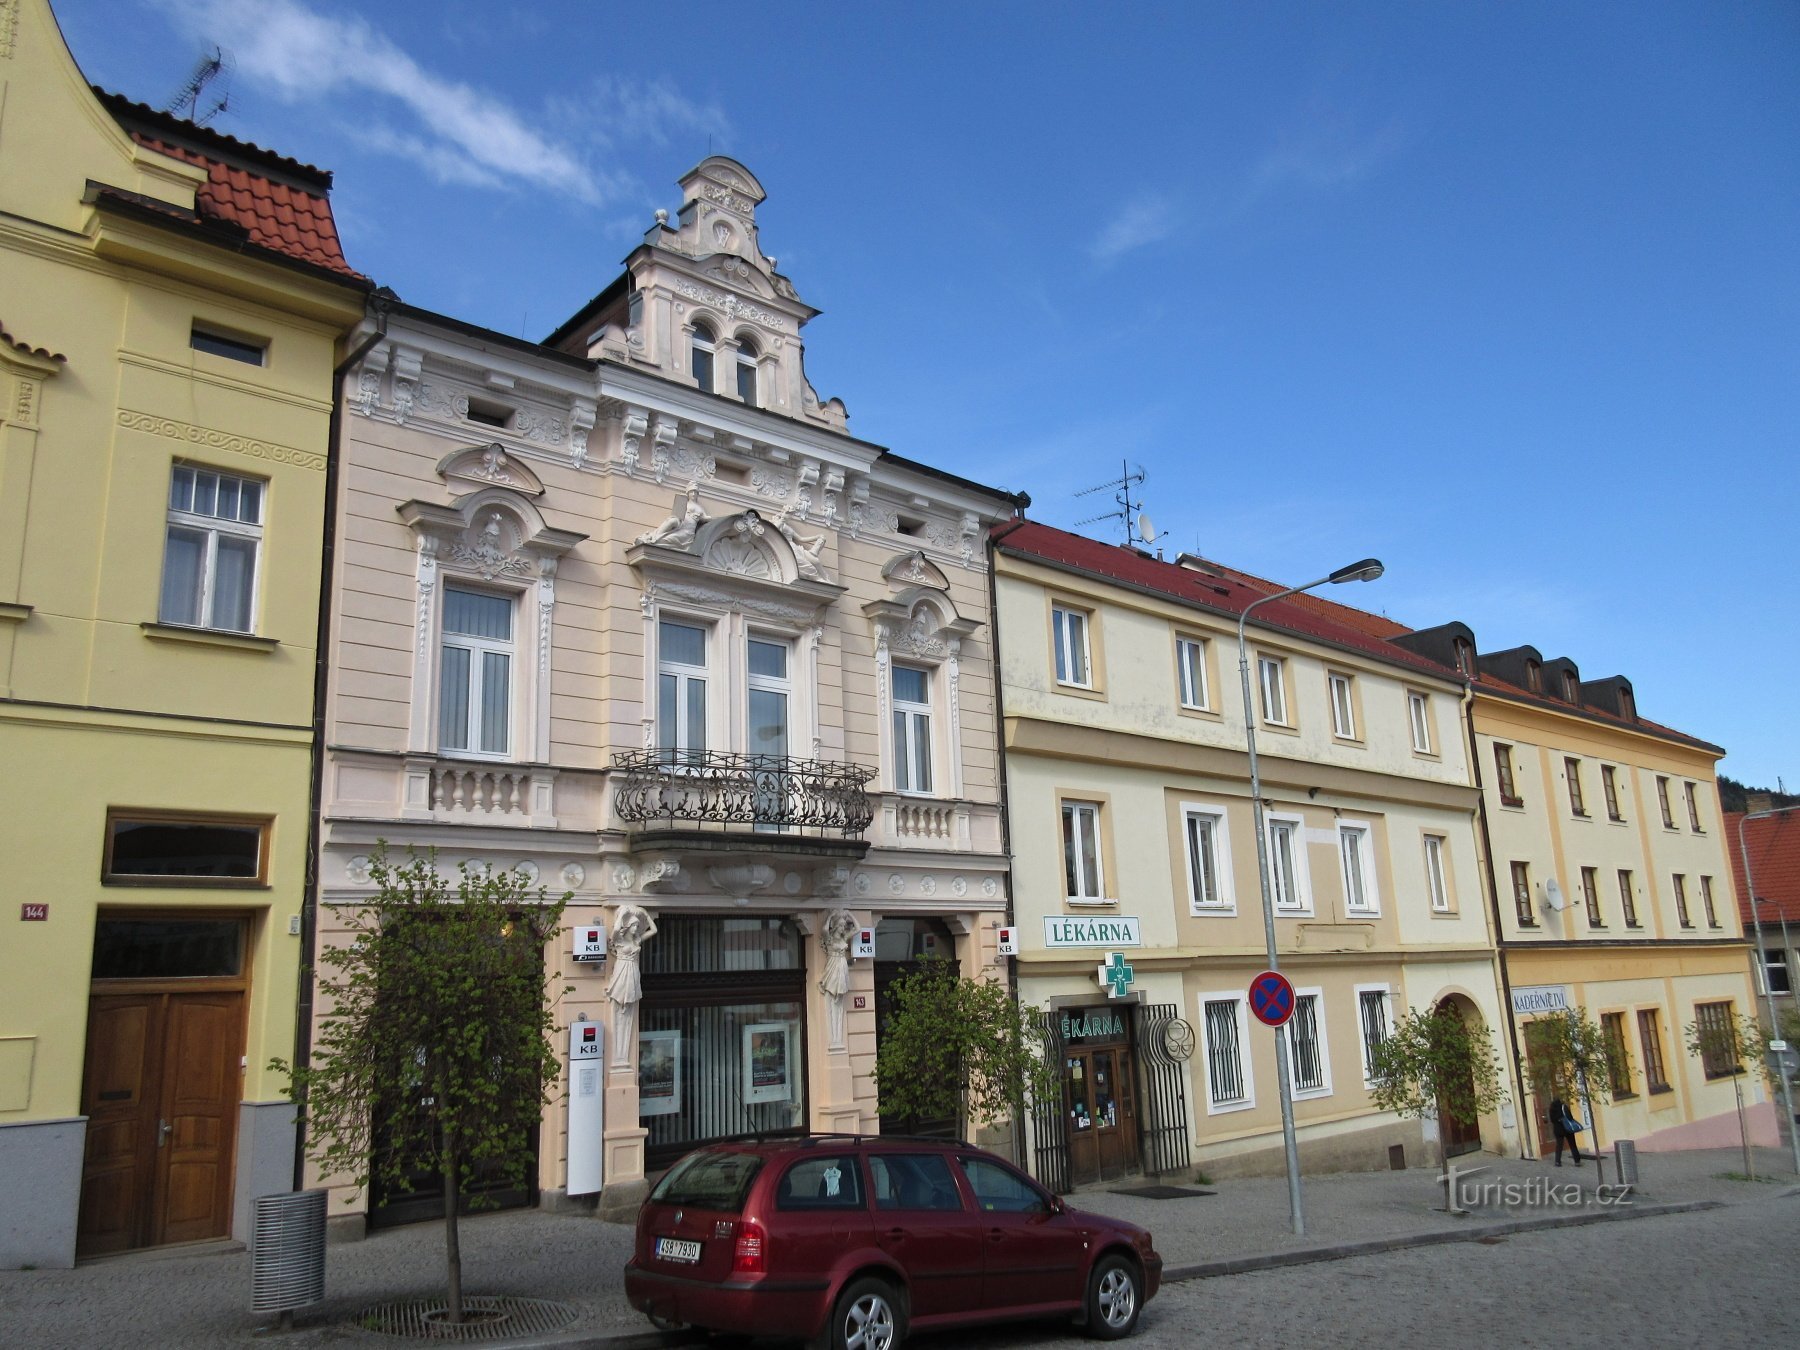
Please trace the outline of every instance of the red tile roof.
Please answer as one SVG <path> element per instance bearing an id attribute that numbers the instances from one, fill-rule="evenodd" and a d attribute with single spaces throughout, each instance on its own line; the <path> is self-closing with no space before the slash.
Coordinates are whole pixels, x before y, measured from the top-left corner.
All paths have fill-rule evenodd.
<path id="1" fill-rule="evenodd" d="M 94 93 L 132 139 L 149 148 L 206 170 L 209 180 L 196 191 L 196 205 L 200 219 L 240 229 L 248 243 L 357 281 L 367 280 L 346 261 L 329 201 L 330 173 L 96 88 Z M 110 194 L 150 206 L 143 198 L 114 189 Z"/>
<path id="2" fill-rule="evenodd" d="M 1218 577 L 1172 563 L 1144 557 L 1134 550 L 1093 540 L 1034 521 L 1001 525 L 994 530 L 995 545 L 1001 552 L 1099 576 L 1235 618 L 1252 602 L 1281 588 L 1261 579 L 1227 569 Z M 1362 653 L 1389 664 L 1405 667 L 1446 681 L 1459 682 L 1458 674 L 1393 644 L 1369 631 L 1366 624 L 1348 621 L 1338 613 L 1348 607 L 1305 603 L 1307 597 L 1290 597 L 1260 607 L 1251 622 Z"/>
<path id="3" fill-rule="evenodd" d="M 1744 853 L 1747 849 L 1757 896 L 1776 902 L 1758 907 L 1765 932 L 1771 922 L 1779 925 L 1784 915 L 1791 927 L 1800 927 L 1800 808 L 1745 823 L 1745 813 L 1725 813 L 1724 841 L 1730 859 L 1739 909 L 1747 931 L 1754 922 L 1742 873 Z M 1740 846 L 1740 824 L 1743 830 L 1743 842 Z"/>

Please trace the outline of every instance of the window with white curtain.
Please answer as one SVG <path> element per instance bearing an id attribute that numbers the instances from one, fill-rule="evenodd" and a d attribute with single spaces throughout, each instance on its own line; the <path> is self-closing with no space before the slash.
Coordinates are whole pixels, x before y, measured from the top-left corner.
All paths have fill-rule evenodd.
<path id="1" fill-rule="evenodd" d="M 1306 860 L 1302 818 L 1265 815 L 1266 839 L 1270 877 L 1275 909 L 1291 913 L 1311 912 L 1310 880 Z"/>
<path id="2" fill-rule="evenodd" d="M 1339 840 L 1345 896 L 1346 913 L 1365 916 L 1379 913 L 1379 900 L 1374 870 L 1370 832 L 1368 825 L 1339 823 Z"/>
<path id="3" fill-rule="evenodd" d="M 1084 612 L 1056 606 L 1052 610 L 1056 681 L 1083 687 L 1092 687 L 1087 629 L 1089 616 Z"/>
<path id="4" fill-rule="evenodd" d="M 1189 875 L 1191 911 L 1196 914 L 1209 912 L 1230 913 L 1235 911 L 1226 828 L 1226 817 L 1222 811 L 1185 807 L 1183 812 Z"/>
<path id="5" fill-rule="evenodd" d="M 1209 701 L 1205 667 L 1205 647 L 1201 640 L 1189 638 L 1178 638 L 1176 642 L 1176 658 L 1180 706 L 1190 709 L 1206 709 Z"/>
<path id="6" fill-rule="evenodd" d="M 1408 710 L 1413 750 L 1429 755 L 1433 750 L 1430 727 L 1431 722 L 1429 696 L 1419 691 L 1408 691 Z"/>
<path id="7" fill-rule="evenodd" d="M 1355 739 L 1357 735 L 1352 679 L 1349 675 L 1333 672 L 1328 675 L 1328 685 L 1333 722 L 1334 736 L 1343 739 Z"/>
<path id="8" fill-rule="evenodd" d="M 925 794 L 933 791 L 931 744 L 931 685 L 929 672 L 919 668 L 896 665 L 891 670 L 891 680 L 894 756 L 894 786 L 897 791 Z"/>
<path id="9" fill-rule="evenodd" d="M 158 618 L 161 623 L 242 633 L 254 632 L 257 567 L 263 531 L 264 482 L 177 463 L 172 469 Z"/>
<path id="10" fill-rule="evenodd" d="M 1100 840 L 1100 805 L 1092 802 L 1064 801 L 1062 805 L 1062 822 L 1064 841 L 1067 897 L 1071 903 L 1104 903 L 1106 899 Z"/>
<path id="11" fill-rule="evenodd" d="M 449 585 L 445 589 L 439 684 L 439 749 L 480 756 L 505 757 L 512 751 L 512 674 L 514 655 L 513 598 Z"/>

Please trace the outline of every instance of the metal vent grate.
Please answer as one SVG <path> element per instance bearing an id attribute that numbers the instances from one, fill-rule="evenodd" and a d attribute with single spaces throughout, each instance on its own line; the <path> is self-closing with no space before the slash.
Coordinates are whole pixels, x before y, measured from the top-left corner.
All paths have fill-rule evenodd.
<path id="1" fill-rule="evenodd" d="M 355 1316 L 352 1321 L 363 1329 L 390 1335 L 444 1341 L 473 1342 L 511 1340 L 554 1332 L 573 1324 L 578 1314 L 574 1307 L 553 1301 L 507 1296 L 470 1296 L 463 1299 L 465 1321 L 458 1325 L 446 1321 L 446 1303 L 441 1297 L 407 1300 L 378 1305 Z"/>
<path id="2" fill-rule="evenodd" d="M 327 1194 L 323 1189 L 258 1196 L 253 1203 L 252 1311 L 260 1313 L 290 1311 L 323 1301 L 325 1294 L 325 1239 Z"/>

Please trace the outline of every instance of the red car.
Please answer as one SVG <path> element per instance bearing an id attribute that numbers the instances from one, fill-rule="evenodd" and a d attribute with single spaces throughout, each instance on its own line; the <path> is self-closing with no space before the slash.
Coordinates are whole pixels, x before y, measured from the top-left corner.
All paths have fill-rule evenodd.
<path id="1" fill-rule="evenodd" d="M 1158 1291 L 1163 1264 L 1147 1231 L 1132 1224 L 1070 1208 L 998 1157 L 960 1142 L 909 1138 L 826 1136 L 711 1144 L 685 1156 L 657 1183 L 638 1215 L 635 1255 L 625 1268 L 625 1288 L 631 1303 L 656 1323 L 811 1341 L 826 1350 L 894 1350 L 909 1331 L 1045 1316 L 1069 1316 L 1099 1338 L 1114 1339 L 1132 1332 L 1143 1304 Z"/>

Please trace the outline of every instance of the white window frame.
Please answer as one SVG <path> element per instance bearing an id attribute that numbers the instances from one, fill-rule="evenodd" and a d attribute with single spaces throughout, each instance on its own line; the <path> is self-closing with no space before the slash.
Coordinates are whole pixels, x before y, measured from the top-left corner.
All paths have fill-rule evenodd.
<path id="1" fill-rule="evenodd" d="M 720 625 L 707 618 L 663 609 L 656 614 L 652 630 L 656 647 L 655 685 L 650 696 L 651 721 L 653 729 L 652 747 L 661 754 L 664 750 L 660 689 L 663 677 L 674 676 L 677 680 L 676 713 L 677 717 L 671 762 L 678 765 L 682 754 L 714 748 L 719 715 L 716 696 L 722 682 L 718 679 L 721 663 L 718 651 Z M 698 629 L 705 634 L 706 661 L 700 665 L 671 661 L 662 652 L 661 627 L 665 623 Z M 702 711 L 704 723 L 697 744 L 683 745 L 681 732 L 688 719 L 686 681 L 695 678 L 702 680 L 706 688 Z"/>
<path id="2" fill-rule="evenodd" d="M 1355 698 L 1353 677 L 1343 672 L 1328 671 L 1328 699 L 1331 709 L 1334 736 L 1340 740 L 1358 740 L 1355 709 Z"/>
<path id="3" fill-rule="evenodd" d="M 1207 643 L 1202 639 L 1177 635 L 1175 648 L 1176 658 L 1178 702 L 1183 709 L 1205 711 L 1210 710 L 1210 690 L 1207 675 Z"/>
<path id="4" fill-rule="evenodd" d="M 1237 912 L 1229 839 L 1229 818 L 1225 807 L 1184 801 L 1181 805 L 1182 821 L 1182 842 L 1191 914 L 1197 916 L 1234 916 Z M 1195 838 L 1205 839 L 1211 846 L 1215 895 L 1210 901 L 1203 897 L 1196 882 Z"/>
<path id="5" fill-rule="evenodd" d="M 1260 700 L 1260 719 L 1266 725 L 1291 727 L 1287 696 L 1285 686 L 1286 660 L 1280 657 L 1265 655 L 1259 652 L 1257 657 Z M 1280 716 L 1272 715 L 1272 707 Z"/>
<path id="6" fill-rule="evenodd" d="M 1281 1030 L 1288 1038 L 1288 1054 L 1291 1092 L 1294 1100 L 1307 1100 L 1328 1097 L 1333 1091 L 1327 1024 L 1321 987 L 1295 988 L 1295 1011 Z M 1299 1083 L 1298 1066 L 1294 1028 L 1302 1001 L 1312 999 L 1313 1021 L 1321 1081 L 1317 1086 L 1304 1087 Z"/>
<path id="7" fill-rule="evenodd" d="M 1265 845 L 1268 858 L 1271 889 L 1276 914 L 1286 916 L 1312 916 L 1314 906 L 1304 820 L 1301 815 L 1264 811 Z M 1291 834 L 1293 871 L 1291 888 L 1284 888 L 1276 844 L 1278 824 Z M 1284 889 L 1292 889 L 1292 898 L 1283 901 Z"/>
<path id="8" fill-rule="evenodd" d="M 1068 904 L 1079 906 L 1112 905 L 1118 902 L 1107 894 L 1107 884 L 1102 812 L 1103 803 L 1087 799 L 1063 798 L 1060 803 L 1059 817 L 1065 851 L 1059 861 L 1065 873 L 1065 884 L 1068 880 L 1066 863 L 1069 841 L 1072 837 L 1078 849 L 1076 870 L 1078 882 L 1084 869 L 1081 865 L 1081 834 L 1077 820 L 1084 812 L 1092 814 L 1093 869 L 1099 893 L 1093 896 L 1070 894 L 1066 897 Z M 1075 825 L 1073 836 L 1068 831 Z"/>
<path id="9" fill-rule="evenodd" d="M 1256 1101 L 1253 1067 L 1250 1050 L 1246 994 L 1240 990 L 1201 992 L 1197 996 L 1201 1049 L 1204 1059 L 1204 1074 L 1207 1115 L 1215 1115 L 1254 1109 Z M 1211 1026 L 1207 1016 L 1207 1006 L 1212 1003 L 1231 1003 L 1233 1007 L 1238 1065 L 1240 1070 L 1242 1098 L 1219 1101 L 1214 1098 L 1212 1067 L 1213 1049 L 1210 1036 Z"/>
<path id="10" fill-rule="evenodd" d="M 905 734 L 894 738 L 891 780 L 894 791 L 910 796 L 939 797 L 937 785 L 940 781 L 938 748 L 935 738 L 934 696 L 934 672 L 930 667 L 903 662 L 892 662 L 888 672 L 891 700 L 889 719 L 904 718 Z M 925 699 L 923 703 L 902 699 L 893 688 L 894 674 L 903 669 L 923 675 L 925 684 Z M 923 720 L 922 741 L 929 761 L 927 768 L 931 784 L 922 788 L 918 786 L 919 777 L 917 748 L 921 741 L 918 723 Z M 907 786 L 900 785 L 903 769 L 907 780 Z"/>
<path id="11" fill-rule="evenodd" d="M 1447 836 L 1426 831 L 1422 835 L 1427 894 L 1431 913 L 1446 914 L 1453 912 L 1451 901 L 1446 853 L 1449 841 Z"/>
<path id="12" fill-rule="evenodd" d="M 265 533 L 270 485 L 268 481 L 203 465 L 176 461 L 171 464 L 163 536 L 162 572 L 159 577 L 157 604 L 158 622 L 171 626 L 224 633 L 257 634 L 260 615 L 260 585 L 262 574 L 262 545 Z M 168 533 L 173 528 L 203 535 L 198 618 L 192 622 L 169 618 L 163 611 L 163 595 L 168 569 Z M 242 629 L 220 625 L 214 621 L 218 551 L 221 535 L 252 542 L 253 548 L 248 586 L 249 598 L 248 626 Z M 176 474 L 192 474 L 196 482 L 190 486 L 190 498 L 201 474 L 238 484 L 240 493 L 244 484 L 254 485 L 258 495 L 257 519 L 254 523 L 175 507 L 172 503 Z"/>
<path id="13" fill-rule="evenodd" d="M 794 673 L 797 659 L 796 645 L 792 638 L 783 633 L 754 628 L 746 632 L 744 696 L 745 747 L 747 753 L 758 753 L 749 743 L 749 699 L 752 690 L 781 694 L 785 700 L 787 756 L 805 758 L 796 754 L 797 709 Z M 784 649 L 786 675 L 781 677 L 755 674 L 748 669 L 748 646 L 752 641 Z"/>
<path id="14" fill-rule="evenodd" d="M 1373 983 L 1361 983 L 1353 986 L 1355 1001 L 1362 1078 L 1365 1088 L 1373 1088 L 1376 1082 L 1370 1073 L 1372 1052 L 1363 1015 L 1364 994 L 1378 994 L 1382 997 L 1384 1006 L 1384 1024 L 1387 1035 L 1392 1036 L 1395 1023 L 1395 1001 L 1392 986 L 1385 982 Z"/>
<path id="15" fill-rule="evenodd" d="M 1375 872 L 1375 857 L 1372 825 L 1366 821 L 1340 819 L 1337 824 L 1340 871 L 1344 886 L 1344 915 L 1362 918 L 1379 917 L 1381 912 L 1380 895 Z M 1364 902 L 1363 906 L 1353 906 L 1349 867 L 1349 853 L 1346 842 L 1355 839 Z"/>
<path id="16" fill-rule="evenodd" d="M 1092 647 L 1089 632 L 1092 612 L 1053 602 L 1052 613 L 1055 683 L 1088 690 L 1094 688 L 1093 677 Z M 1082 679 L 1066 677 L 1074 673 L 1078 657 Z"/>
<path id="17" fill-rule="evenodd" d="M 444 609 L 447 616 L 449 591 L 455 591 L 503 600 L 510 610 L 510 638 L 503 640 L 450 632 L 442 621 L 439 626 L 435 698 L 437 719 L 435 729 L 438 753 L 453 758 L 508 762 L 517 759 L 520 663 L 519 641 L 521 609 L 517 592 L 473 585 L 459 578 L 446 580 Z M 461 747 L 446 747 L 443 737 L 443 684 L 445 669 L 444 651 L 451 646 L 469 652 L 468 720 L 464 728 L 466 741 L 478 742 L 486 662 L 480 658 L 490 653 L 508 657 L 508 686 L 505 719 L 505 748 L 498 752 L 482 750 L 476 743 Z"/>
<path id="18" fill-rule="evenodd" d="M 721 338 L 697 322 L 691 327 L 689 335 L 689 355 L 690 377 L 694 379 L 698 388 L 706 392 L 716 392 Z M 703 351 L 709 356 L 708 373 L 709 379 L 702 383 L 695 368 L 694 354 Z"/>
<path id="19" fill-rule="evenodd" d="M 1430 723 L 1431 706 L 1429 693 L 1410 689 L 1407 693 L 1409 722 L 1413 751 L 1422 754 L 1434 754 Z"/>

